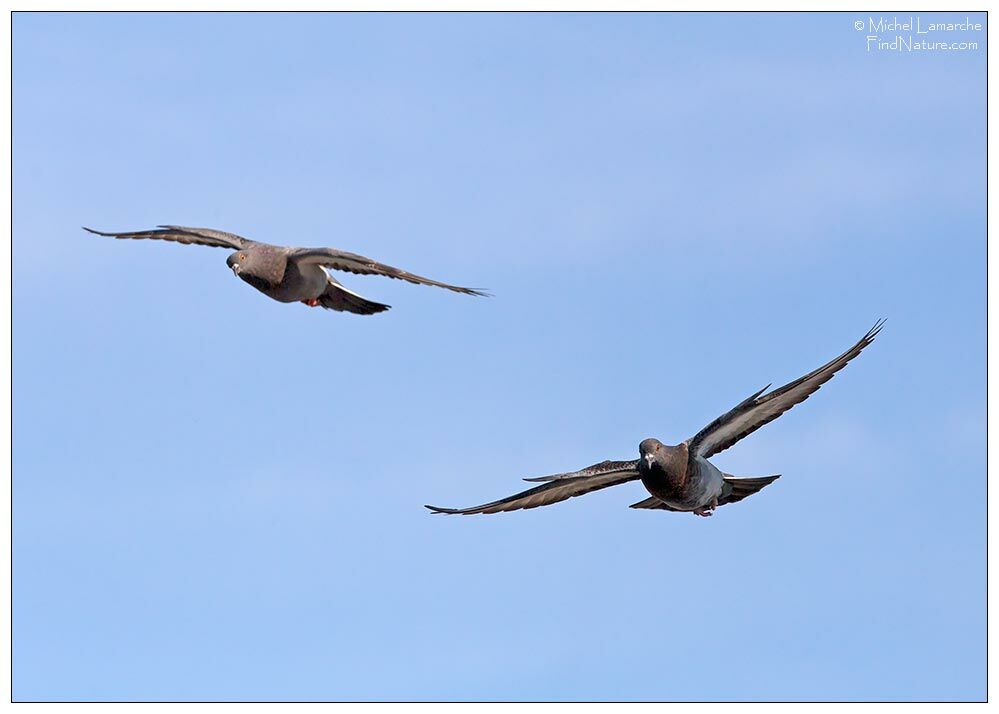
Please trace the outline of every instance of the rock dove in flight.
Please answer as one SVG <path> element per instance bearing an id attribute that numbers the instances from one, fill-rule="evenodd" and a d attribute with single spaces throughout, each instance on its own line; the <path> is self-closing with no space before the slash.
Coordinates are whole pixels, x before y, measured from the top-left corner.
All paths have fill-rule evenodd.
<path id="1" fill-rule="evenodd" d="M 90 233 L 122 239 L 156 239 L 232 249 L 226 263 L 235 275 L 273 299 L 284 303 L 301 302 L 309 306 L 366 315 L 387 311 L 391 306 L 368 300 L 344 287 L 328 273 L 328 269 L 367 275 L 380 275 L 419 284 L 439 287 L 465 294 L 483 296 L 488 295 L 479 290 L 442 283 L 389 266 L 359 255 L 331 248 L 302 248 L 278 246 L 253 241 L 231 233 L 211 229 L 176 226 L 159 226 L 153 230 L 115 233 L 98 231 L 84 227 Z"/>
<path id="2" fill-rule="evenodd" d="M 544 484 L 504 499 L 465 509 L 454 509 L 425 506 L 435 513 L 462 514 L 494 513 L 545 506 L 604 488 L 639 479 L 652 496 L 630 507 L 694 513 L 699 516 L 710 516 L 717 506 L 737 502 L 759 491 L 779 477 L 739 478 L 723 473 L 706 459 L 729 447 L 809 397 L 873 341 L 883 325 L 883 319 L 846 352 L 814 371 L 776 390 L 763 394 L 770 385 L 752 395 L 712 422 L 693 437 L 675 446 L 668 446 L 653 438 L 644 439 L 639 446 L 640 458 L 632 461 L 605 461 L 578 471 L 525 480 Z"/>

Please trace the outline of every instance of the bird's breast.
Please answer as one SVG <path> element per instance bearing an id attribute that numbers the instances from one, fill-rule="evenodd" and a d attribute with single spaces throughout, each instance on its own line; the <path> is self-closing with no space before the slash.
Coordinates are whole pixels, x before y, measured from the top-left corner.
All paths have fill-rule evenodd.
<path id="1" fill-rule="evenodd" d="M 671 505 L 686 501 L 686 490 L 682 481 L 672 476 L 660 468 L 656 466 L 641 470 L 641 481 L 650 494 Z"/>
<path id="2" fill-rule="evenodd" d="M 309 265 L 301 266 L 291 260 L 287 266 L 281 281 L 275 285 L 269 284 L 264 287 L 257 287 L 269 297 L 278 301 L 288 303 L 314 299 L 322 295 L 328 284 L 328 275 L 319 265 Z"/>
<path id="3" fill-rule="evenodd" d="M 702 459 L 691 459 L 683 473 L 678 473 L 655 464 L 651 467 L 640 468 L 640 473 L 643 484 L 650 493 L 672 507 L 681 510 L 693 510 L 710 503 L 720 495 L 723 482 L 721 474 L 715 467 Z"/>

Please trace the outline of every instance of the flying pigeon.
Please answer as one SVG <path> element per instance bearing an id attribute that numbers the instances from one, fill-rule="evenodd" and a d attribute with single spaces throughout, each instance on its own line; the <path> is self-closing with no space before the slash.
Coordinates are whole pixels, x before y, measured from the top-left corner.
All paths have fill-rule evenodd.
<path id="1" fill-rule="evenodd" d="M 494 513 L 545 506 L 601 489 L 639 479 L 652 496 L 635 504 L 631 508 L 687 512 L 700 516 L 710 516 L 716 507 L 739 501 L 757 492 L 777 479 L 779 475 L 751 478 L 739 478 L 722 472 L 707 460 L 778 417 L 815 392 L 874 340 L 884 324 L 882 319 L 862 338 L 846 352 L 814 371 L 780 388 L 764 394 L 771 384 L 752 395 L 712 422 L 693 437 L 675 446 L 668 446 L 653 438 L 644 439 L 639 446 L 640 459 L 628 461 L 604 461 L 578 471 L 524 480 L 543 484 L 504 499 L 465 509 L 454 509 L 425 506 L 435 513 L 462 514 Z"/>
<path id="2" fill-rule="evenodd" d="M 122 239 L 156 239 L 232 249 L 226 263 L 236 276 L 273 299 L 283 303 L 301 302 L 309 306 L 364 315 L 370 315 L 388 310 L 391 306 L 368 300 L 346 288 L 328 273 L 330 269 L 365 275 L 380 275 L 419 284 L 434 286 L 469 295 L 487 296 L 483 291 L 439 282 L 389 266 L 359 255 L 331 248 L 300 248 L 279 246 L 253 241 L 231 233 L 211 229 L 165 225 L 149 231 L 110 233 L 83 227 L 90 233 Z"/>

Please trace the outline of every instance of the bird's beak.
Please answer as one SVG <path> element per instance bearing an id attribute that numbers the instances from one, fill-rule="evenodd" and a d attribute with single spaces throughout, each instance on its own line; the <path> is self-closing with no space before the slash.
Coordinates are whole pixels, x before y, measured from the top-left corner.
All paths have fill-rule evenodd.
<path id="1" fill-rule="evenodd" d="M 646 453 L 644 456 L 647 466 L 651 467 L 654 462 L 655 458 L 654 454 L 650 453 Z"/>

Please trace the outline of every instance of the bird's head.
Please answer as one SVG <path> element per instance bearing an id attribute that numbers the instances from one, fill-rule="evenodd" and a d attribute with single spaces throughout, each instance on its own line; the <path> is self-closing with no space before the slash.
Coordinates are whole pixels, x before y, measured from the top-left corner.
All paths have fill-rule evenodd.
<path id="1" fill-rule="evenodd" d="M 651 467 L 658 457 L 663 455 L 665 447 L 660 441 L 654 438 L 647 438 L 641 442 L 639 447 L 641 459 L 644 461 L 646 466 Z"/>
<path id="2" fill-rule="evenodd" d="M 279 250 L 263 246 L 253 246 L 231 253 L 228 257 L 226 263 L 236 276 L 245 282 L 262 291 L 267 291 L 282 282 L 286 265 L 284 255 Z"/>
<path id="3" fill-rule="evenodd" d="M 250 256 L 244 251 L 236 251 L 227 258 L 227 266 L 233 271 L 235 275 L 239 276 L 240 272 L 244 269 Z"/>

